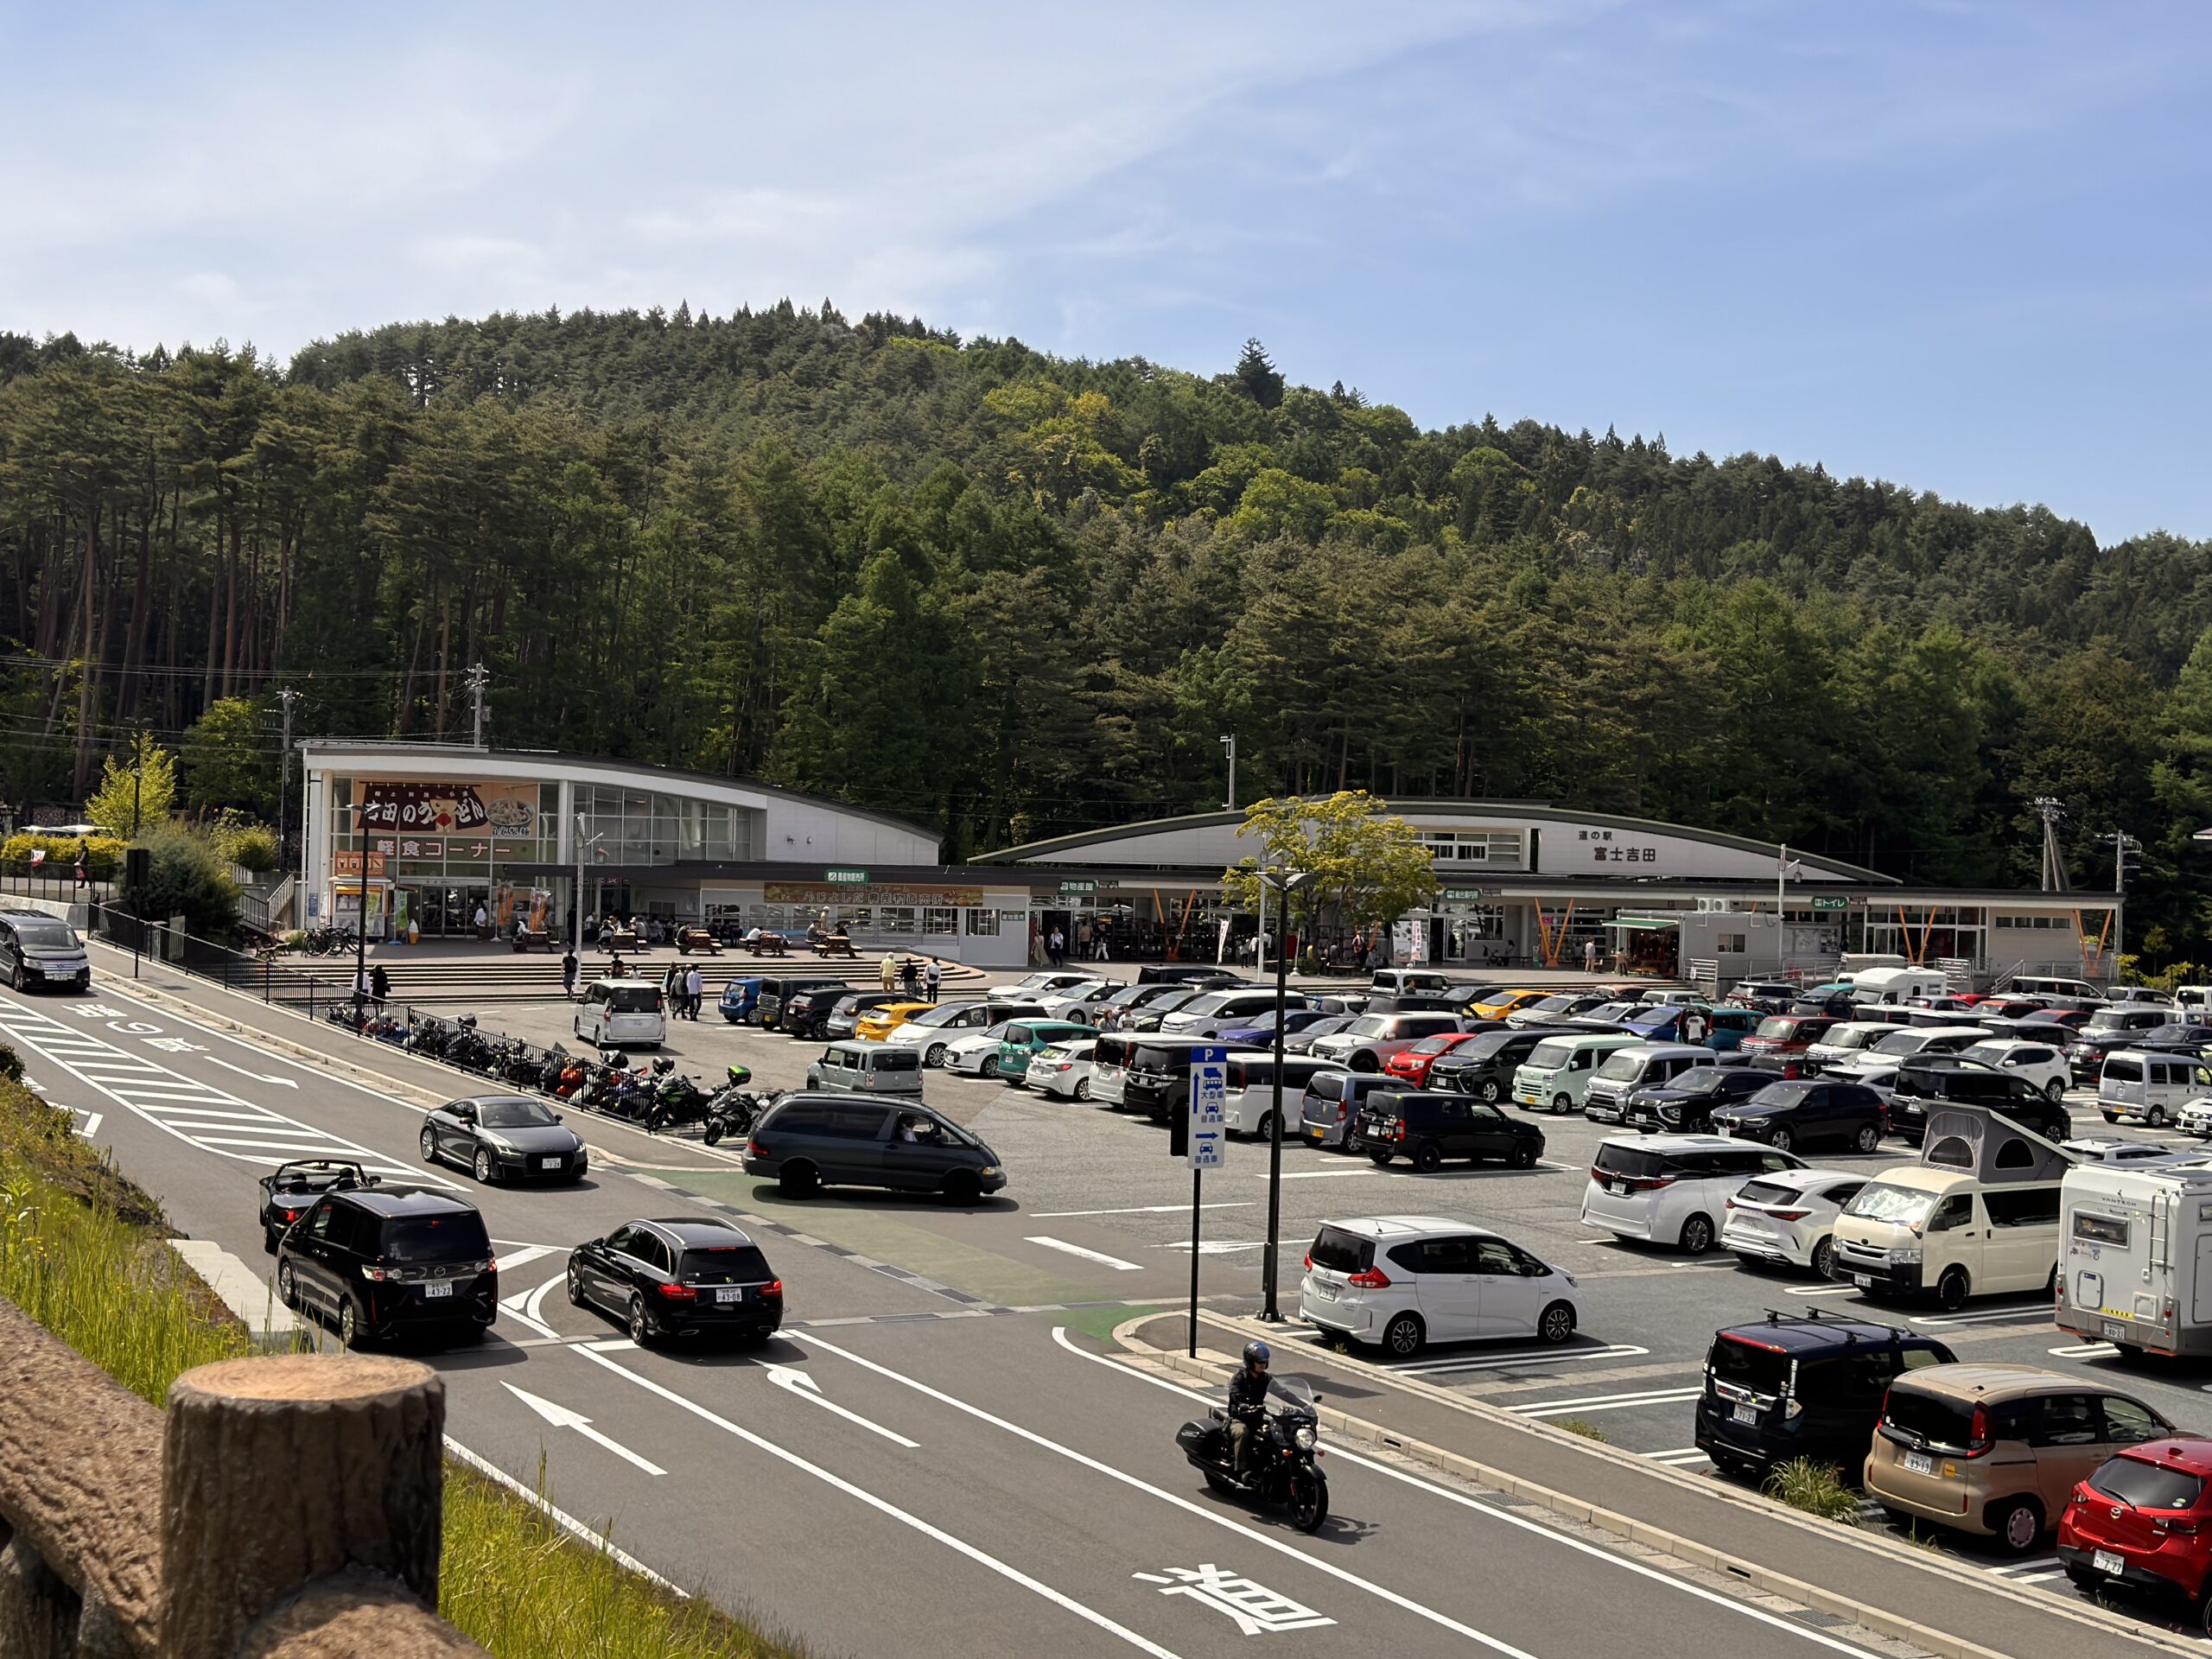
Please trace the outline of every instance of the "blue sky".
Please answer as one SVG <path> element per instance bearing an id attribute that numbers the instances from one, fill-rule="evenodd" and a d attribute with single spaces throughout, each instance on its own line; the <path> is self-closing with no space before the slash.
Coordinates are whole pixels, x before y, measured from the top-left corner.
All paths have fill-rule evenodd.
<path id="1" fill-rule="evenodd" d="M 1986 504 L 2043 500 L 2112 541 L 2154 529 L 2212 536 L 2212 468 L 2206 467 L 2212 15 L 2193 6 L 1733 3 L 1270 4 L 607 9 L 387 4 L 374 12 L 237 4 L 54 7 L 0 0 L 0 56 L 14 67 L 0 121 L 0 327 L 150 345 L 223 338 L 280 354 L 345 327 L 495 309 L 835 301 L 1093 358 L 1132 355 L 1211 372 L 1256 334 L 1294 380 L 1354 385 L 1431 426 L 1493 414 L 1665 436 L 1676 453 L 1761 451 Z"/>

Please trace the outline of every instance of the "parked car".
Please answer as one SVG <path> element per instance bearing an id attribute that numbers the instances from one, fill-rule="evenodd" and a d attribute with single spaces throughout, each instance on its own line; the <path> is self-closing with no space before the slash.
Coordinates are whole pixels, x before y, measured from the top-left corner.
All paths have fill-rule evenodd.
<path id="1" fill-rule="evenodd" d="M 1552 1028 L 1518 1030 L 1494 1027 L 1468 1033 L 1470 1039 L 1438 1058 L 1431 1065 L 1427 1085 L 1440 1089 L 1448 1088 L 1495 1103 L 1510 1096 L 1515 1072 L 1543 1040 L 1567 1034 Z"/>
<path id="2" fill-rule="evenodd" d="M 1169 988 L 1165 994 L 1140 1007 L 1127 1009 L 1118 1019 L 1114 1028 L 1125 1032 L 1141 1033 L 1160 1031 L 1166 1017 L 1222 987 L 1203 984 L 1185 984 Z"/>
<path id="3" fill-rule="evenodd" d="M 1516 1103 L 1535 1109 L 1546 1109 L 1560 1115 L 1580 1109 L 1588 1084 L 1599 1066 L 1617 1050 L 1640 1046 L 1637 1039 L 1622 1033 L 1594 1034 L 1561 1032 L 1536 1045 L 1514 1074 L 1511 1096 Z"/>
<path id="4" fill-rule="evenodd" d="M 1961 1059 L 1984 1064 L 2029 1081 L 2054 1103 L 2061 1101 L 2070 1084 L 2070 1070 L 2065 1053 L 2051 1044 L 2007 1037 L 1990 1039 L 1974 1043 L 1960 1052 Z"/>
<path id="5" fill-rule="evenodd" d="M 1745 1065 L 1722 1065 L 1707 1062 L 1678 1073 L 1664 1083 L 1640 1085 L 1628 1094 L 1624 1122 L 1645 1133 L 1713 1133 L 1712 1113 L 1719 1107 L 1750 1097 L 1774 1082 L 1772 1073 Z"/>
<path id="6" fill-rule="evenodd" d="M 1710 1064 L 1715 1057 L 1713 1052 L 1700 1046 L 1669 1042 L 1645 1040 L 1611 1051 L 1596 1066 L 1584 1089 L 1581 1105 L 1585 1116 L 1598 1122 L 1619 1122 L 1624 1120 L 1628 1098 L 1640 1087 L 1662 1084 L 1678 1075 Z"/>
<path id="7" fill-rule="evenodd" d="M 1036 999 L 1051 1018 L 1077 1023 L 1093 1024 L 1092 1010 L 1120 988 L 1116 982 L 1095 976 L 1041 994 Z"/>
<path id="8" fill-rule="evenodd" d="M 2104 1063 L 2115 1053 L 2137 1050 L 2140 1039 L 2168 1022 L 2156 1018 L 2155 1009 L 2101 1011 L 2074 1035 L 2066 1050 L 2075 1083 L 2093 1085 L 2098 1081 Z M 2100 1024 L 2108 1014 L 2132 1018 L 2132 1024 Z"/>
<path id="9" fill-rule="evenodd" d="M 1090 1033 L 1093 1028 L 1084 1022 L 1068 1020 L 1031 1020 L 1008 1023 L 1000 1039 L 997 1075 L 1014 1087 L 1025 1087 L 1028 1068 L 1034 1055 L 1056 1043 L 1077 1040 Z"/>
<path id="10" fill-rule="evenodd" d="M 1252 1017 L 1264 1012 L 1271 1013 L 1277 999 L 1274 989 L 1240 987 L 1205 992 L 1180 1007 L 1164 1014 L 1158 1028 L 1165 1034 L 1202 1035 L 1217 1039 L 1221 1032 L 1250 1023 Z M 1287 996 L 1287 1006 L 1301 1006 L 1305 998 L 1294 992 Z"/>
<path id="11" fill-rule="evenodd" d="M 869 1014 L 899 1004 L 906 1000 L 902 993 L 874 992 L 851 993 L 837 1000 L 820 1024 L 819 1035 L 830 1040 L 855 1039 L 861 1022 Z"/>
<path id="12" fill-rule="evenodd" d="M 1373 970 L 1368 993 L 1372 997 L 1394 997 L 1408 995 L 1446 995 L 1470 988 L 1457 985 L 1445 971 L 1426 968 L 1384 968 Z"/>
<path id="13" fill-rule="evenodd" d="M 1716 1136 L 1679 1135 L 1605 1140 L 1599 1148 L 1581 1204 L 1580 1219 L 1585 1224 L 1619 1236 L 1676 1246 L 1691 1255 L 1703 1255 L 1717 1240 L 1727 1199 L 1750 1179 L 1806 1167 L 1796 1155 Z"/>
<path id="14" fill-rule="evenodd" d="M 2167 1011 L 2170 1018 L 2177 1003 L 2174 994 L 2156 988 L 2137 985 L 2117 985 L 2106 988 L 2104 995 L 2108 1003 L 2120 1006 L 2138 1005 L 2154 1006 Z"/>
<path id="15" fill-rule="evenodd" d="M 1808 1268 L 1823 1280 L 1834 1277 L 1834 1230 L 1843 1209 L 1870 1179 L 1861 1173 L 1808 1168 L 1780 1172 L 1751 1179 L 1726 1201 L 1719 1243 L 1741 1262 Z"/>
<path id="16" fill-rule="evenodd" d="M 1403 1154 L 1421 1173 L 1435 1171 L 1447 1159 L 1464 1158 L 1472 1162 L 1497 1160 L 1514 1168 L 1532 1169 L 1541 1156 L 1546 1139 L 1537 1126 L 1508 1116 L 1502 1108 L 1452 1092 L 1377 1090 L 1363 1096 L 1355 1124 L 1352 1145 L 1380 1166 Z"/>
<path id="17" fill-rule="evenodd" d="M 417 1137 L 421 1154 L 427 1163 L 456 1162 L 470 1169 L 480 1183 L 529 1179 L 579 1181 L 588 1173 L 588 1155 L 582 1140 L 543 1099 L 522 1095 L 489 1095 L 453 1100 L 426 1114 Z"/>
<path id="18" fill-rule="evenodd" d="M 258 1179 L 257 1217 L 264 1231 L 264 1250 L 273 1255 L 284 1233 L 324 1193 L 337 1188 L 357 1189 L 378 1185 L 380 1179 L 353 1160 L 316 1159 L 282 1162 L 275 1171 Z"/>
<path id="19" fill-rule="evenodd" d="M 761 977 L 756 1006 L 758 1022 L 764 1031 L 784 1029 L 782 1020 L 785 1006 L 800 993 L 831 987 L 841 994 L 850 987 L 842 976 L 801 974 L 791 976 L 770 976 Z"/>
<path id="20" fill-rule="evenodd" d="M 684 1340 L 716 1337 L 764 1340 L 779 1327 L 785 1311 L 784 1286 L 750 1235 L 725 1222 L 696 1217 L 633 1221 L 575 1247 L 567 1263 L 567 1294 L 573 1305 L 608 1312 L 621 1319 L 632 1340 L 643 1347 L 670 1338 Z"/>
<path id="21" fill-rule="evenodd" d="M 1545 989 L 1488 988 L 1471 997 L 1463 1005 L 1464 1012 L 1475 1018 L 1488 1020 L 1503 1020 L 1524 1006 L 1541 1001 L 1556 993 Z"/>
<path id="22" fill-rule="evenodd" d="M 1036 1002 L 988 1001 L 948 1001 L 911 1015 L 888 1032 L 883 1040 L 893 1046 L 914 1047 L 920 1052 L 925 1069 L 943 1066 L 952 1045 L 1014 1019 L 1045 1017 Z"/>
<path id="23" fill-rule="evenodd" d="M 1825 1070 L 1848 1063 L 1896 1027 L 1885 1020 L 1847 1019 L 1828 1027 L 1817 1040 L 1808 1045 L 1803 1055 L 1815 1069 Z"/>
<path id="24" fill-rule="evenodd" d="M 1418 1012 L 1363 1014 L 1343 1031 L 1317 1040 L 1311 1051 L 1316 1057 L 1337 1061 L 1355 1071 L 1381 1071 L 1390 1056 L 1428 1037 L 1457 1032 L 1460 1028 L 1456 1016 L 1448 1013 Z"/>
<path id="25" fill-rule="evenodd" d="M 1853 1059 L 1828 1069 L 1830 1075 L 1849 1079 L 1888 1065 L 1901 1065 L 1923 1058 L 1960 1055 L 1970 1047 L 1990 1039 L 1991 1033 L 1980 1027 L 1904 1027 L 1894 1029 L 1860 1050 Z"/>
<path id="26" fill-rule="evenodd" d="M 1116 1029 L 1126 1015 L 1159 999 L 1189 988 L 1176 982 L 1141 982 L 1119 986 L 1093 1007 L 1093 1021 L 1104 1030 Z"/>
<path id="27" fill-rule="evenodd" d="M 762 980 L 758 976 L 741 976 L 731 979 L 720 993 L 715 1004 L 717 1011 L 727 1024 L 750 1024 L 758 1018 L 759 1000 Z"/>
<path id="28" fill-rule="evenodd" d="M 666 1038 L 662 993 L 657 985 L 639 979 L 596 980 L 588 986 L 572 1020 L 575 1037 L 597 1047 L 659 1046 Z"/>
<path id="29" fill-rule="evenodd" d="M 2075 1586 L 2094 1595 L 2107 1585 L 2132 1588 L 2183 1606 L 2195 1626 L 2212 1635 L 2212 1440 L 2177 1434 L 2120 1447 L 2113 1456 L 2078 1484 L 2058 1518 L 2057 1556 Z"/>
<path id="30" fill-rule="evenodd" d="M 1496 1233 L 1440 1217 L 1410 1216 L 1342 1220 L 1324 1223 L 1307 1254 L 1300 1289 L 1300 1318 L 1325 1333 L 1378 1345 L 1393 1359 L 1411 1358 L 1430 1342 L 1491 1338 L 1567 1342 L 1580 1321 L 1580 1298 L 1575 1279 Z"/>
<path id="31" fill-rule="evenodd" d="M 1853 1470 L 1864 1463 L 1890 1385 L 1899 1376 L 1955 1360 L 1954 1351 L 1937 1340 L 1866 1319 L 1811 1311 L 1801 1317 L 1770 1312 L 1764 1319 L 1717 1331 L 1707 1357 L 1703 1387 L 1695 1408 L 1695 1443 L 1725 1475 L 1759 1475 L 1797 1458 Z"/>
<path id="32" fill-rule="evenodd" d="M 1252 1017 L 1247 1023 L 1220 1030 L 1220 1039 L 1226 1044 L 1244 1046 L 1273 1046 L 1275 1022 L 1272 1007 Z M 1300 1033 L 1321 1021 L 1335 1017 L 1317 1007 L 1289 1007 L 1284 1010 L 1282 1027 L 1287 1051 L 1294 1046 L 1291 1040 Z M 1348 1024 L 1351 1016 L 1342 1016 Z"/>
<path id="33" fill-rule="evenodd" d="M 1931 1298 L 1946 1311 L 1957 1311 L 1974 1295 L 2050 1290 L 2055 1282 L 2059 1250 L 2060 1183 L 2056 1180 L 1985 1182 L 1970 1169 L 1922 1165 L 1893 1169 L 1870 1181 L 1846 1206 L 1834 1230 L 1836 1275 L 1870 1294 L 1906 1299 Z"/>
<path id="34" fill-rule="evenodd" d="M 2131 1166 L 2153 1165 L 2182 1160 L 2201 1160 L 2202 1154 L 2163 1142 L 2100 1138 L 2074 1138 L 2063 1142 L 2060 1147 L 2079 1164 Z"/>
<path id="35" fill-rule="evenodd" d="M 1230 1135 L 1248 1135 L 1269 1139 L 1275 1098 L 1276 1063 L 1271 1052 L 1262 1051 L 1230 1054 L 1226 1062 L 1224 1128 Z M 1283 1137 L 1287 1141 L 1302 1136 L 1303 1102 L 1308 1085 L 1321 1074 L 1343 1072 L 1336 1064 L 1311 1056 L 1286 1055 L 1281 1064 Z"/>
<path id="36" fill-rule="evenodd" d="M 1205 1038 L 1154 1033 L 1130 1039 L 1127 1063 L 1121 1086 L 1121 1103 L 1125 1109 L 1141 1112 L 1158 1121 L 1167 1122 L 1173 1115 L 1187 1111 L 1189 1104 L 1191 1055 L 1193 1049 L 1224 1046 Z M 1232 1051 L 1225 1057 L 1231 1059 L 1266 1058 L 1265 1051 Z"/>
<path id="37" fill-rule="evenodd" d="M 1026 1082 L 1034 1085 L 1040 1095 L 1047 1098 L 1087 1101 L 1091 1097 L 1092 1058 L 1097 1039 L 1088 1038 L 1052 1043 L 1031 1058 L 1026 1075 Z"/>
<path id="38" fill-rule="evenodd" d="M 864 1012 L 857 1020 L 852 1034 L 858 1039 L 871 1042 L 885 1042 L 901 1025 L 939 1005 L 925 1001 L 909 999 L 882 1004 Z"/>
<path id="39" fill-rule="evenodd" d="M 2107 1058 L 2098 1084 L 2098 1109 L 2107 1124 L 2132 1119 L 2156 1130 L 2175 1117 L 2185 1105 L 2212 1094 L 2212 1065 L 2194 1057 L 2123 1048 Z"/>
<path id="40" fill-rule="evenodd" d="M 1726 1001 L 1763 1014 L 1783 1014 L 1801 995 L 1801 988 L 1791 982 L 1777 980 L 1748 980 L 1738 982 L 1730 990 Z"/>
<path id="41" fill-rule="evenodd" d="M 1353 1013 L 1326 1014 L 1321 1012 L 1311 1021 L 1287 1033 L 1284 1041 L 1285 1052 L 1310 1052 L 1320 1038 L 1347 1029 L 1360 1016 Z M 1267 1046 L 1273 1046 L 1270 1034 L 1262 1039 Z M 1225 1035 L 1224 1041 L 1232 1040 Z"/>
<path id="42" fill-rule="evenodd" d="M 1427 1087 L 1432 1070 L 1438 1059 L 1484 1033 L 1454 1031 L 1425 1038 L 1390 1055 L 1382 1066 L 1383 1071 L 1404 1087 L 1417 1089 Z"/>
<path id="43" fill-rule="evenodd" d="M 1716 1108 L 1710 1116 L 1715 1131 L 1734 1138 L 1760 1141 L 1783 1151 L 1824 1144 L 1870 1155 L 1878 1149 L 1886 1125 L 1882 1098 L 1865 1085 L 1825 1078 L 1802 1077 L 1779 1080 L 1739 1103 Z"/>
<path id="44" fill-rule="evenodd" d="M 2064 1106 L 2054 1103 L 2025 1078 L 1953 1056 L 1925 1055 L 1907 1060 L 1900 1066 L 1888 1099 L 1889 1130 L 1914 1146 L 1923 1143 L 1929 1109 L 1946 1101 L 1982 1105 L 2055 1142 L 2071 1137 L 2071 1119 Z"/>
<path id="45" fill-rule="evenodd" d="M 777 1180 L 787 1195 L 804 1196 L 822 1185 L 850 1185 L 939 1193 L 950 1202 L 964 1205 L 1005 1187 L 1007 1177 L 995 1154 L 980 1139 L 917 1102 L 893 1103 L 848 1095 L 796 1093 L 778 1100 L 753 1127 L 742 1164 L 747 1173 Z"/>
<path id="46" fill-rule="evenodd" d="M 1604 994 L 1587 992 L 1567 992 L 1544 996 L 1516 1007 L 1504 1017 L 1504 1023 L 1513 1029 L 1545 1026 L 1586 1013 L 1612 1000 Z"/>
<path id="47" fill-rule="evenodd" d="M 805 1088 L 816 1091 L 921 1097 L 924 1087 L 920 1056 L 910 1047 L 848 1040 L 830 1042 L 806 1070 Z"/>
<path id="48" fill-rule="evenodd" d="M 1763 1018 L 1756 1030 L 1743 1040 L 1741 1047 L 1753 1058 L 1753 1063 L 1778 1071 L 1784 1076 L 1795 1076 L 1808 1066 L 1807 1051 L 1833 1027 L 1842 1022 L 1830 1016 L 1777 1014 Z"/>
<path id="49" fill-rule="evenodd" d="M 829 1020 L 842 1001 L 855 995 L 849 985 L 841 980 L 804 987 L 791 993 L 781 1004 L 777 1018 L 777 1029 L 785 1034 L 804 1040 L 821 1040 L 826 1038 Z M 896 1000 L 888 994 L 879 992 L 872 994 L 887 1001 Z"/>
<path id="50" fill-rule="evenodd" d="M 939 1064 L 948 1072 L 991 1079 L 998 1076 L 1001 1061 L 1001 1045 L 1008 1029 L 1020 1021 L 1006 1019 L 983 1028 L 966 1030 L 946 1046 Z"/>
<path id="51" fill-rule="evenodd" d="M 35 988 L 57 988 L 82 992 L 91 986 L 92 973 L 87 948 L 68 920 L 41 912 L 14 910 L 0 912 L 0 972 L 10 987 L 20 993 Z"/>
<path id="52" fill-rule="evenodd" d="M 1207 985 L 1239 980 L 1236 972 L 1217 965 L 1185 963 L 1153 963 L 1141 966 L 1136 978 L 1140 984 Z"/>
<path id="53" fill-rule="evenodd" d="M 2066 1508 L 2076 1487 L 2120 1450 L 2177 1434 L 2174 1426 L 2153 1408 L 2080 1370 L 2060 1373 L 2023 1364 L 1975 1363 L 1930 1366 L 1900 1376 L 1891 1383 L 1863 1470 L 1865 1491 L 1892 1516 L 1993 1538 L 2015 1556 L 2031 1553 Z"/>
<path id="54" fill-rule="evenodd" d="M 1382 1074 L 1352 1072 L 1336 1067 L 1317 1071 L 1307 1081 L 1301 1099 L 1300 1123 L 1307 1142 L 1347 1154 L 1357 1149 L 1353 1143 L 1359 1108 L 1370 1094 L 1377 1090 L 1397 1090 L 1404 1086 L 1395 1079 Z"/>
<path id="55" fill-rule="evenodd" d="M 334 1322 L 342 1344 L 356 1348 L 422 1331 L 478 1337 L 494 1322 L 499 1300 L 497 1264 L 481 1215 L 473 1205 L 455 1196 L 410 1188 L 371 1186 L 327 1190 L 279 1241 L 276 1254 L 276 1291 L 285 1306 Z"/>

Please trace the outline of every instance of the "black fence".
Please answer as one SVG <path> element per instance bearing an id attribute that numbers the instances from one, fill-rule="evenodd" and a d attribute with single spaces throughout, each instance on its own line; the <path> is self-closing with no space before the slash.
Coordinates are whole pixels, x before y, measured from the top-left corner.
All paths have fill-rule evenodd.
<path id="1" fill-rule="evenodd" d="M 296 1007 L 313 1014 L 353 1000 L 357 980 L 351 957 L 302 957 L 271 949 L 249 950 L 207 940 L 153 918 L 137 918 L 117 905 L 101 903 L 91 908 L 89 932 L 104 942 L 173 971 L 180 971 L 274 1003 Z"/>

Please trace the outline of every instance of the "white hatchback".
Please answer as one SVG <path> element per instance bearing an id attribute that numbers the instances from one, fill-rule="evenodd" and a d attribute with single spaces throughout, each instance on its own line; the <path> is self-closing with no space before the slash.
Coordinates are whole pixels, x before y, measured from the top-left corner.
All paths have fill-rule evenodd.
<path id="1" fill-rule="evenodd" d="M 1001 1040 L 1014 1020 L 1003 1020 L 982 1030 L 967 1032 L 952 1040 L 946 1048 L 940 1064 L 946 1071 L 994 1079 L 998 1074 Z"/>
<path id="2" fill-rule="evenodd" d="M 1025 1077 L 1026 1080 L 1046 1097 L 1084 1101 L 1090 1097 L 1094 1039 L 1051 1044 L 1031 1058 Z"/>
<path id="3" fill-rule="evenodd" d="M 1749 1179 L 1807 1166 L 1796 1155 L 1707 1134 L 1610 1139 L 1600 1144 L 1580 1210 L 1581 1222 L 1623 1237 L 1676 1246 L 1690 1254 L 1701 1255 L 1717 1242 L 1727 1200 Z"/>
<path id="4" fill-rule="evenodd" d="M 1533 1338 L 1554 1344 L 1568 1341 L 1579 1325 L 1581 1307 L 1576 1280 L 1493 1232 L 1439 1217 L 1402 1216 L 1333 1221 L 1323 1224 L 1306 1256 L 1300 1293 L 1300 1318 L 1325 1332 L 1380 1345 L 1391 1358 L 1409 1358 L 1430 1341 Z"/>
<path id="5" fill-rule="evenodd" d="M 2061 1102 L 2072 1082 L 2070 1064 L 2064 1052 L 2052 1044 L 2021 1039 L 1995 1039 L 1970 1045 L 1961 1052 L 1961 1058 L 1979 1061 L 2030 1081 L 2054 1103 Z"/>
<path id="6" fill-rule="evenodd" d="M 1745 1183 L 1725 1202 L 1720 1245 L 1743 1262 L 1808 1268 L 1821 1278 L 1833 1278 L 1834 1224 L 1842 1209 L 1872 1178 L 1863 1173 L 1811 1168 L 1764 1174 Z"/>

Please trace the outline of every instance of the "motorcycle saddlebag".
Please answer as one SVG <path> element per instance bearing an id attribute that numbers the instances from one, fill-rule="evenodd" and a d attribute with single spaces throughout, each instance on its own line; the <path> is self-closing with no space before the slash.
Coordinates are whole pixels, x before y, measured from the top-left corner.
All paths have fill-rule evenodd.
<path id="1" fill-rule="evenodd" d="M 1219 1460 L 1225 1453 L 1225 1440 L 1221 1427 L 1215 1422 L 1193 1421 L 1185 1424 L 1177 1433 L 1177 1443 L 1188 1457 L 1209 1460 Z"/>

